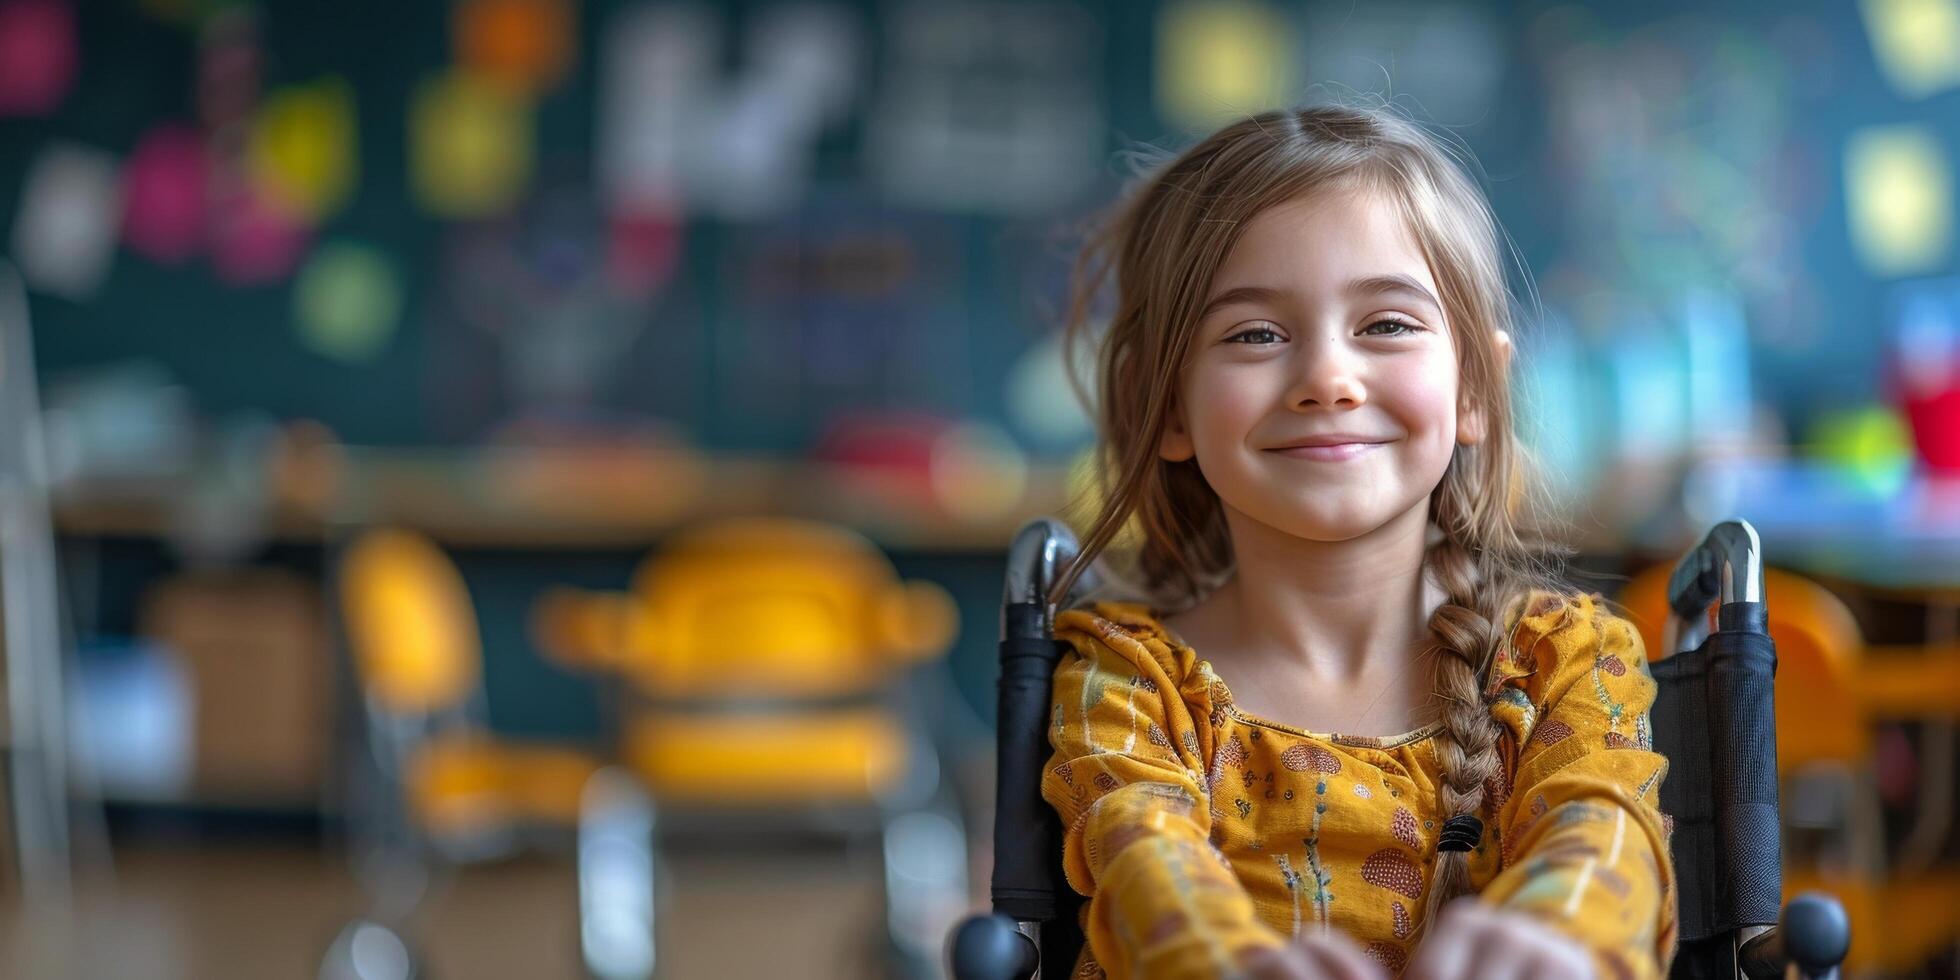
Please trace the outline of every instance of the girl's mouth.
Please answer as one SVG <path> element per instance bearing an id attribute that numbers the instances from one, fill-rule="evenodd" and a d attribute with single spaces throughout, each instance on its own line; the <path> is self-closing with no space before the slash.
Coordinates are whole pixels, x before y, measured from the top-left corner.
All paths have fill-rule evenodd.
<path id="1" fill-rule="evenodd" d="M 1379 447 L 1382 443 L 1355 442 L 1323 446 L 1298 446 L 1267 451 L 1294 458 L 1327 462 L 1337 462 L 1354 458 Z"/>

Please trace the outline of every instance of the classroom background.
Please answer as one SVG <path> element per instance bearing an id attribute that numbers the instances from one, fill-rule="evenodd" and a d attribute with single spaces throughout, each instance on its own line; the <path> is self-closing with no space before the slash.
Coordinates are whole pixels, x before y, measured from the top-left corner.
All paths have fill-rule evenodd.
<path id="1" fill-rule="evenodd" d="M 1378 96 L 1466 145 L 1516 254 L 1523 428 L 1579 533 L 1581 583 L 1612 598 L 1727 517 L 1746 517 L 1807 608 L 1842 626 L 1821 668 L 1781 677 L 1816 713 L 1783 721 L 1829 734 L 1782 773 L 1788 875 L 1828 886 L 1853 914 L 1855 976 L 1952 976 L 1960 966 L 1960 854 L 1952 835 L 1960 686 L 1960 290 L 1954 164 L 1960 157 L 1960 1 L 1681 3 L 958 0 L 951 2 L 0 0 L 0 598 L 5 618 L 0 975 L 15 977 L 939 976 L 945 931 L 986 901 L 996 635 L 1006 546 L 1029 518 L 1085 516 L 1095 491 L 1092 425 L 1071 392 L 1057 336 L 1081 229 L 1155 156 L 1248 111 Z M 840 621 L 825 602 L 876 613 Z"/>

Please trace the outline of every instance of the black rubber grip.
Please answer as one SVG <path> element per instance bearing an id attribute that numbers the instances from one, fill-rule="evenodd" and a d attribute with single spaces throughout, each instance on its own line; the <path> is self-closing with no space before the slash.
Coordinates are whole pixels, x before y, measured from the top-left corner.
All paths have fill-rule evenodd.
<path id="1" fill-rule="evenodd" d="M 1729 935 L 1743 926 L 1775 924 L 1780 912 L 1781 880 L 1774 702 L 1775 649 L 1768 635 L 1748 629 L 1762 623 L 1759 609 L 1724 610 L 1719 620 L 1746 628 L 1712 634 L 1701 647 L 1655 662 L 1652 673 L 1660 690 L 1651 717 L 1657 750 L 1670 759 L 1669 773 L 1662 786 L 1662 808 L 1674 821 L 1672 847 L 1678 883 L 1680 937 L 1683 943 Z"/>
<path id="2" fill-rule="evenodd" d="M 1714 809 L 1727 874 L 1717 907 L 1733 927 L 1776 924 L 1781 912 L 1780 824 L 1774 703 L 1775 648 L 1769 637 L 1757 632 L 1723 630 L 1712 635 L 1705 647 L 1709 655 L 1708 689 Z"/>
<path id="3" fill-rule="evenodd" d="M 1030 603 L 1006 606 L 1008 637 L 1001 641 L 997 708 L 998 760 L 992 899 L 995 910 L 1020 921 L 1049 922 L 1058 915 L 1057 893 L 1067 886 L 1060 879 L 1060 829 L 1058 816 L 1040 795 L 1043 768 L 1052 751 L 1047 739 L 1053 672 L 1066 645 L 1050 640 L 1040 629 L 1039 609 Z"/>

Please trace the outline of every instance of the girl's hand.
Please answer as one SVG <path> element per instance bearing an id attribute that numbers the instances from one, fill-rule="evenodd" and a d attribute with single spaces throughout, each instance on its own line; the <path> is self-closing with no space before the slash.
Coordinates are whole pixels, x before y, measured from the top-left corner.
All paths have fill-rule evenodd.
<path id="1" fill-rule="evenodd" d="M 1241 976 L 1254 980 L 1309 980 L 1326 977 L 1342 980 L 1387 980 L 1388 975 L 1380 965 L 1361 951 L 1354 943 L 1341 933 L 1330 932 L 1326 934 L 1305 933 L 1288 946 L 1280 948 L 1259 947 L 1240 958 Z"/>
<path id="2" fill-rule="evenodd" d="M 1488 906 L 1471 898 L 1461 898 L 1444 907 L 1433 932 L 1423 942 L 1405 976 L 1409 980 L 1458 980 L 1465 977 L 1486 980 L 1555 980 L 1559 978 L 1589 978 L 1595 976 L 1590 955 L 1578 942 L 1523 914 Z"/>

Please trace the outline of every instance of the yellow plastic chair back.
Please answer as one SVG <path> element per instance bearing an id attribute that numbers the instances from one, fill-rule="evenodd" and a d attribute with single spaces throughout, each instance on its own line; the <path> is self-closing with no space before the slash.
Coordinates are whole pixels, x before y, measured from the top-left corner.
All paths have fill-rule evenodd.
<path id="1" fill-rule="evenodd" d="M 876 705 L 849 709 L 758 714 L 691 715 L 675 712 L 649 712 L 628 723 L 621 754 L 662 799 L 740 805 L 812 800 L 851 801 L 871 799 L 902 776 L 909 753 L 906 731 L 887 709 Z"/>
<path id="2" fill-rule="evenodd" d="M 1769 630 L 1777 646 L 1778 666 L 1775 681 L 1779 770 L 1786 771 L 1822 761 L 1863 767 L 1869 759 L 1870 735 L 1857 694 L 1857 675 L 1863 644 L 1859 628 L 1846 605 L 1827 589 L 1801 576 L 1768 567 L 1764 571 L 1765 600 L 1769 608 Z M 1635 576 L 1620 598 L 1643 637 L 1650 659 L 1659 660 L 1671 652 L 1661 648 L 1662 629 L 1670 613 L 1664 596 L 1671 565 L 1656 565 Z"/>
<path id="3" fill-rule="evenodd" d="M 958 618 L 951 598 L 935 584 L 899 581 L 892 564 L 867 540 L 849 530 L 802 521 L 772 518 L 733 520 L 684 534 L 642 568 L 632 588 L 639 601 L 624 622 L 626 655 L 618 666 L 646 689 L 667 697 L 806 697 L 860 690 L 876 684 L 904 664 L 945 651 Z"/>
<path id="4" fill-rule="evenodd" d="M 403 530 L 379 529 L 363 533 L 347 551 L 338 577 L 346 632 L 360 681 L 371 701 L 385 710 L 400 714 L 423 714 L 459 705 L 479 684 L 481 647 L 474 611 L 460 572 L 441 550 L 423 536 Z"/>

